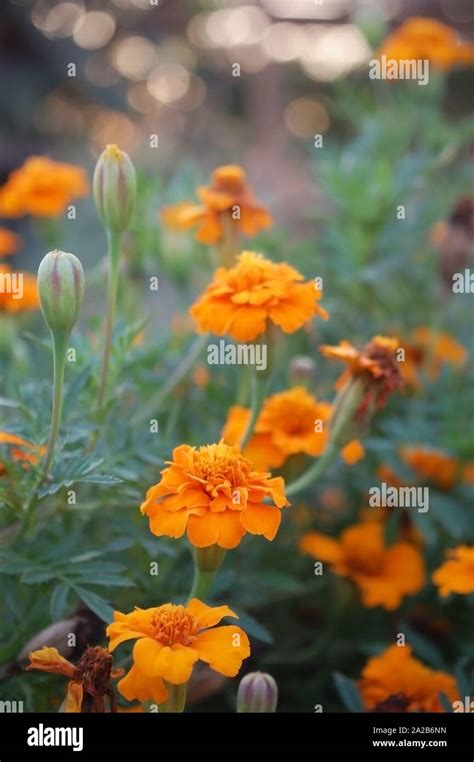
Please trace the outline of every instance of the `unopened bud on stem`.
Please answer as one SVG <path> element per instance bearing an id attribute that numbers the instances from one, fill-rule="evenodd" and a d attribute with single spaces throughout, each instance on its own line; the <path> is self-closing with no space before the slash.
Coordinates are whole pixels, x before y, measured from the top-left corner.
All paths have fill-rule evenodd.
<path id="1" fill-rule="evenodd" d="M 102 223 L 109 232 L 122 233 L 129 225 L 135 204 L 136 192 L 136 173 L 132 162 L 128 155 L 115 145 L 108 145 L 99 158 L 95 168 L 93 179 L 93 192 L 95 204 Z"/>
<path id="2" fill-rule="evenodd" d="M 84 272 L 80 261 L 74 254 L 56 250 L 47 254 L 40 263 L 37 279 L 38 290 L 41 307 L 44 318 L 53 334 L 58 333 L 68 337 L 76 323 L 83 303 L 85 286 Z"/>
<path id="3" fill-rule="evenodd" d="M 239 685 L 237 697 L 237 713 L 272 713 L 276 711 L 278 696 L 278 688 L 276 682 L 272 676 L 266 673 L 258 672 L 254 672 L 246 675 L 241 681 Z"/>

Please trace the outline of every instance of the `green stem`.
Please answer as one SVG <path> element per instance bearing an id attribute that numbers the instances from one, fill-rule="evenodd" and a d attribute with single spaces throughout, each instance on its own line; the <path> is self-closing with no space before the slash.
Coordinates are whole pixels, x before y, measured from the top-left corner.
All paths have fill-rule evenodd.
<path id="1" fill-rule="evenodd" d="M 295 480 L 286 487 L 285 494 L 289 497 L 293 496 L 310 486 L 323 476 L 334 461 L 339 453 L 339 448 L 336 447 L 334 443 L 329 443 L 320 458 L 315 461 L 311 467 Z"/>
<path id="2" fill-rule="evenodd" d="M 253 365 L 250 385 L 251 387 L 251 400 L 250 417 L 244 434 L 240 443 L 242 452 L 248 444 L 254 432 L 254 429 L 260 413 L 265 398 L 268 382 L 266 374 L 259 371 Z"/>
<path id="3" fill-rule="evenodd" d="M 68 336 L 61 334 L 57 334 L 53 333 L 53 361 L 54 365 L 53 378 L 53 395 L 51 425 L 46 455 L 44 463 L 41 469 L 42 474 L 40 484 L 43 479 L 47 477 L 54 457 L 54 452 L 60 428 L 62 409 L 64 377 L 66 353 Z"/>
<path id="4" fill-rule="evenodd" d="M 209 334 L 203 334 L 196 338 L 189 351 L 184 357 L 169 377 L 167 382 L 158 390 L 156 394 L 152 395 L 147 404 L 139 410 L 137 414 L 131 419 L 131 426 L 137 426 L 148 417 L 157 413 L 165 400 L 178 384 L 188 373 L 194 365 L 208 340 Z"/>
<path id="5" fill-rule="evenodd" d="M 159 711 L 166 713 L 183 713 L 184 711 L 186 700 L 187 684 L 177 685 L 164 681 L 168 692 L 168 697 L 166 701 L 159 705 Z"/>
<path id="6" fill-rule="evenodd" d="M 222 564 L 226 555 L 227 550 L 215 544 L 205 548 L 197 548 L 193 546 L 191 550 L 194 561 L 194 575 L 192 587 L 188 599 L 189 600 L 195 597 L 202 600 L 206 597 L 212 586 L 215 577 L 218 570 Z"/>
<path id="7" fill-rule="evenodd" d="M 189 595 L 189 599 L 196 598 L 204 600 L 211 588 L 217 571 L 202 571 L 195 565 L 193 582 L 191 590 Z"/>
<path id="8" fill-rule="evenodd" d="M 122 238 L 122 234 L 110 231 L 107 231 L 109 270 L 107 314 L 106 314 L 104 343 L 98 396 L 96 409 L 100 411 L 104 402 L 106 391 L 111 347 L 115 312 L 117 297 L 119 274 L 120 251 Z"/>

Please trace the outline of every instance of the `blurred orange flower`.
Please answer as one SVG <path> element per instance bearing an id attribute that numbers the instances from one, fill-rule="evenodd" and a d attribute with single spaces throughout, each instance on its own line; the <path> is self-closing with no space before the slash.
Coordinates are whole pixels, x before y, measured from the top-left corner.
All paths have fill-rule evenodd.
<path id="1" fill-rule="evenodd" d="M 364 384 L 364 395 L 359 410 L 359 414 L 363 414 L 368 406 L 372 403 L 378 408 L 383 406 L 389 393 L 402 388 L 403 382 L 395 355 L 399 346 L 398 339 L 393 337 L 376 336 L 361 349 L 361 352 L 346 340 L 342 340 L 338 346 L 322 345 L 319 350 L 327 358 L 340 360 L 347 363 L 348 367 L 339 378 L 336 385 L 339 390 L 351 379 L 361 379 Z"/>
<path id="2" fill-rule="evenodd" d="M 365 455 L 365 450 L 361 442 L 357 439 L 353 439 L 348 442 L 341 450 L 341 455 L 344 461 L 348 465 L 353 465 L 360 461 Z"/>
<path id="3" fill-rule="evenodd" d="M 392 645 L 379 655 L 369 658 L 363 670 L 358 685 L 365 707 L 370 711 L 378 711 L 380 706 L 392 699 L 404 707 L 405 712 L 442 712 L 443 708 L 440 702 L 439 694 L 444 693 L 451 702 L 458 698 L 455 679 L 446 673 L 430 669 L 414 657 L 410 646 Z"/>
<path id="4" fill-rule="evenodd" d="M 363 605 L 370 607 L 379 605 L 389 610 L 397 609 L 406 595 L 417 593 L 424 585 L 424 565 L 422 556 L 416 548 L 404 541 L 397 542 L 389 547 L 385 546 L 383 528 L 382 524 L 373 522 L 353 525 L 342 532 L 339 541 L 318 532 L 310 532 L 302 537 L 299 544 L 300 551 L 329 564 L 333 572 L 351 579 L 360 589 Z"/>
<path id="5" fill-rule="evenodd" d="M 11 457 L 13 461 L 24 462 L 26 468 L 28 463 L 33 465 L 37 463 L 39 458 L 46 452 L 46 447 L 38 447 L 16 435 L 0 431 L 0 445 L 5 444 L 11 446 Z M 6 468 L 4 464 L 0 462 L 0 475 L 6 473 Z"/>
<path id="6" fill-rule="evenodd" d="M 430 449 L 422 447 L 402 447 L 400 451 L 401 458 L 409 467 L 425 480 L 433 482 L 438 488 L 447 490 L 451 489 L 455 482 L 458 471 L 458 464 L 455 458 L 435 449 Z"/>
<path id="7" fill-rule="evenodd" d="M 125 672 L 121 669 L 112 669 L 113 658 L 103 647 L 89 647 L 85 650 L 76 667 L 68 661 L 53 647 L 45 647 L 27 654 L 31 663 L 25 669 L 30 670 L 37 670 L 50 673 L 63 675 L 69 679 L 64 711 L 70 713 L 92 712 L 103 713 L 108 709 L 104 702 L 105 697 L 109 699 L 111 712 L 116 712 L 115 696 L 110 682 L 112 678 L 120 677 Z"/>
<path id="8" fill-rule="evenodd" d="M 250 654 L 250 645 L 247 635 L 240 627 L 233 625 L 215 627 L 223 617 L 239 618 L 228 606 L 210 607 L 194 597 L 186 606 L 169 604 L 143 610 L 138 608 L 128 614 L 114 612 L 114 622 L 107 627 L 107 635 L 110 639 L 109 650 L 113 651 L 118 645 L 127 640 L 137 640 L 133 649 L 133 664 L 129 672 L 118 684 L 119 691 L 129 701 L 136 699 L 140 701 L 152 700 L 159 704 L 165 702 L 169 694 L 166 684 L 183 685 L 189 681 L 195 663 L 199 660 L 205 662 L 215 671 L 228 677 L 234 677 L 239 671 L 243 662 Z"/>
<path id="9" fill-rule="evenodd" d="M 276 263 L 250 251 L 244 251 L 238 258 L 237 264 L 230 268 L 218 268 L 211 283 L 190 309 L 190 313 L 197 323 L 200 332 L 210 331 L 218 335 L 228 335 L 239 341 L 253 340 L 265 331 L 269 321 L 278 326 L 286 333 L 293 333 L 316 314 L 326 320 L 329 314 L 317 303 L 323 293 L 315 289 L 312 282 L 302 283 L 303 277 L 299 272 L 285 263 Z"/>
<path id="10" fill-rule="evenodd" d="M 416 387 L 420 385 L 419 372 L 425 370 L 429 378 L 434 381 L 438 378 L 444 363 L 460 369 L 467 357 L 467 349 L 446 332 L 435 332 L 424 326 L 420 326 L 413 333 L 409 340 L 403 343 L 405 351 L 405 361 L 400 363 L 400 370 L 406 383 Z"/>
<path id="11" fill-rule="evenodd" d="M 6 182 L 0 189 L 0 214 L 7 217 L 16 217 L 29 214 L 40 217 L 56 217 L 63 213 L 73 199 L 87 196 L 89 186 L 86 172 L 82 168 L 64 163 L 56 162 L 46 157 L 33 156 L 28 158 L 22 166 L 11 173 Z"/>
<path id="12" fill-rule="evenodd" d="M 201 204 L 185 202 L 162 209 L 161 217 L 165 225 L 172 229 L 183 230 L 198 226 L 196 239 L 205 244 L 219 244 L 224 234 L 224 228 L 227 223 L 246 236 L 251 236 L 257 233 L 260 229 L 269 227 L 272 223 L 272 218 L 269 212 L 257 202 L 246 180 L 245 170 L 235 165 L 226 165 L 213 170 L 210 186 L 201 186 L 196 190 Z"/>
<path id="13" fill-rule="evenodd" d="M 272 541 L 278 530 L 281 519 L 280 509 L 289 505 L 284 493 L 284 482 L 281 477 L 271 478 L 269 474 L 255 471 L 251 463 L 243 457 L 238 446 L 230 446 L 222 442 L 197 449 L 186 444 L 175 448 L 170 466 L 161 472 L 162 478 L 160 482 L 149 489 L 140 511 L 150 518 L 150 529 L 153 534 L 179 538 L 186 532 L 191 545 L 200 548 L 216 545 L 228 549 L 236 547 L 246 532 L 263 536 Z M 274 505 L 265 504 L 265 499 L 270 499 Z"/>
<path id="14" fill-rule="evenodd" d="M 22 240 L 20 236 L 5 228 L 0 227 L 0 257 L 6 256 L 15 253 L 19 249 Z"/>
<path id="15" fill-rule="evenodd" d="M 452 593 L 464 594 L 465 595 L 474 593 L 474 547 L 465 545 L 447 550 L 447 560 L 433 573 L 433 581 L 438 586 L 440 595 L 444 597 Z"/>
<path id="16" fill-rule="evenodd" d="M 0 289 L 0 312 L 16 313 L 26 311 L 30 311 L 39 309 L 39 299 L 37 289 L 36 277 L 28 273 L 14 273 L 13 270 L 5 265 L 0 265 L 0 283 L 2 286 Z M 12 288 L 7 284 L 16 282 L 15 288 Z"/>
<path id="17" fill-rule="evenodd" d="M 427 60 L 434 66 L 444 70 L 448 70 L 457 64 L 464 65 L 474 65 L 474 44 L 459 42 L 456 30 L 434 19 L 423 17 L 411 17 L 406 20 L 390 35 L 383 42 L 378 52 L 379 57 L 385 55 L 387 59 L 406 60 L 414 59 L 419 60 Z"/>
<path id="18" fill-rule="evenodd" d="M 321 455 L 326 445 L 327 439 L 326 424 L 330 416 L 332 408 L 330 403 L 320 402 L 303 387 L 296 387 L 273 395 L 265 400 L 255 426 L 253 435 L 243 453 L 257 469 L 279 468 L 292 455 L 302 453 L 313 456 Z M 245 433 L 250 416 L 250 409 L 233 405 L 229 411 L 227 420 L 222 433 L 225 441 L 230 445 L 238 444 Z"/>

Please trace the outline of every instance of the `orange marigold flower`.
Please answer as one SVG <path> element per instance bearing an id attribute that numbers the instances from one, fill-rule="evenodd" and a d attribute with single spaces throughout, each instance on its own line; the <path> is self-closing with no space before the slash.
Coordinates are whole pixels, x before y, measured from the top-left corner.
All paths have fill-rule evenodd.
<path id="1" fill-rule="evenodd" d="M 242 456 L 239 446 L 230 446 L 222 442 L 198 448 L 182 445 L 173 450 L 173 459 L 161 473 L 163 479 L 149 489 L 140 511 L 150 518 L 150 529 L 153 534 L 179 538 L 186 532 L 191 544 L 199 548 L 215 545 L 228 549 L 236 547 L 246 532 L 263 536 L 272 541 L 278 530 L 281 519 L 280 509 L 288 505 L 284 492 L 284 480 L 280 477 L 270 478 L 270 474 L 253 470 L 252 463 Z M 274 505 L 265 504 L 265 499 L 270 499 Z"/>
<path id="2" fill-rule="evenodd" d="M 196 190 L 201 204 L 186 202 L 165 208 L 161 213 L 162 221 L 171 229 L 185 230 L 197 226 L 196 239 L 205 244 L 219 244 L 223 237 L 225 226 L 228 224 L 246 236 L 251 236 L 257 233 L 260 229 L 269 227 L 272 223 L 272 218 L 269 212 L 257 202 L 246 180 L 245 170 L 235 165 L 226 165 L 213 170 L 210 186 L 201 186 Z"/>
<path id="3" fill-rule="evenodd" d="M 369 658 L 362 672 L 358 685 L 364 704 L 369 711 L 376 711 L 380 704 L 390 699 L 404 699 L 404 710 L 410 712 L 442 712 L 443 708 L 440 701 L 439 694 L 444 693 L 450 701 L 457 700 L 458 696 L 455 679 L 447 673 L 430 669 L 412 655 L 412 650 L 410 646 L 404 646 L 392 645 L 379 655 Z"/>
<path id="4" fill-rule="evenodd" d="M 323 293 L 315 289 L 313 282 L 303 282 L 303 275 L 285 263 L 276 263 L 250 251 L 244 251 L 238 258 L 237 264 L 230 268 L 218 268 L 211 283 L 190 309 L 190 313 L 197 323 L 200 332 L 210 331 L 218 335 L 228 335 L 239 341 L 253 340 L 265 331 L 269 321 L 278 326 L 286 333 L 293 333 L 316 314 L 324 319 L 328 317 L 327 311 L 317 303 Z"/>
<path id="5" fill-rule="evenodd" d="M 325 424 L 329 419 L 332 408 L 330 403 L 317 401 L 304 387 L 296 387 L 273 395 L 265 400 L 255 426 L 253 436 L 242 454 L 251 461 L 255 468 L 261 469 L 278 468 L 292 455 L 303 453 L 314 457 L 322 454 L 327 442 L 327 433 Z M 230 408 L 227 420 L 223 430 L 224 440 L 230 444 L 238 444 L 245 433 L 250 415 L 250 409 L 235 406 Z"/>
<path id="6" fill-rule="evenodd" d="M 129 701 L 136 699 L 140 701 L 152 700 L 159 704 L 165 702 L 169 694 L 166 684 L 183 685 L 189 681 L 194 665 L 199 660 L 206 662 L 215 671 L 230 678 L 238 674 L 243 660 L 250 656 L 250 645 L 247 635 L 240 627 L 233 625 L 215 627 L 223 617 L 239 618 L 228 606 L 210 607 L 194 597 L 186 606 L 167 604 L 145 610 L 137 608 L 129 614 L 114 612 L 114 622 L 108 626 L 109 650 L 113 651 L 118 645 L 127 640 L 137 640 L 133 649 L 133 665 L 128 673 L 118 684 L 119 691 Z"/>
<path id="7" fill-rule="evenodd" d="M 56 217 L 63 213 L 73 199 L 87 196 L 89 186 L 86 173 L 82 168 L 65 163 L 56 162 L 46 157 L 33 156 L 28 158 L 22 166 L 11 173 L 6 182 L 0 189 L 0 214 L 9 217 L 16 217 L 29 214 L 40 217 Z"/>
<path id="8" fill-rule="evenodd" d="M 387 59 L 406 60 L 414 59 L 421 60 L 427 59 L 434 66 L 444 70 L 448 70 L 457 64 L 466 65 L 472 64 L 474 60 L 474 45 L 460 42 L 454 29 L 433 19 L 424 17 L 411 17 L 405 21 L 388 37 L 384 40 L 378 52 L 379 57 L 385 55 Z"/>
<path id="9" fill-rule="evenodd" d="M 322 345 L 319 350 L 326 358 L 341 360 L 349 366 L 339 378 L 337 384 L 338 389 L 342 388 L 346 382 L 352 378 L 363 380 L 365 392 L 359 409 L 359 414 L 363 415 L 368 406 L 373 402 L 378 409 L 383 406 L 389 393 L 402 388 L 403 382 L 395 355 L 399 346 L 398 339 L 392 337 L 376 336 L 359 351 L 349 342 L 345 340 L 341 341 L 338 346 Z"/>
<path id="10" fill-rule="evenodd" d="M 5 265 L 0 265 L 0 312 L 17 313 L 25 311 L 31 311 L 39 309 L 39 299 L 38 295 L 36 277 L 28 273 L 14 273 L 10 268 Z M 14 288 L 10 285 L 17 282 Z M 21 274 L 21 281 L 18 279 Z"/>
<path id="11" fill-rule="evenodd" d="M 438 586 L 440 595 L 444 597 L 452 593 L 456 593 L 465 595 L 474 593 L 474 547 L 465 545 L 447 550 L 447 560 L 433 573 L 433 582 Z"/>
<path id="12" fill-rule="evenodd" d="M 466 348 L 458 342 L 449 334 L 445 332 L 434 332 L 425 326 L 420 326 L 413 333 L 408 341 L 404 343 L 405 355 L 405 361 L 400 364 L 401 373 L 406 383 L 416 387 L 420 385 L 419 372 L 424 369 L 431 380 L 435 381 L 439 376 L 443 365 L 448 364 L 459 369 L 465 362 L 468 354 Z"/>
<path id="13" fill-rule="evenodd" d="M 388 610 L 397 609 L 406 595 L 417 593 L 424 585 L 424 569 L 423 558 L 417 549 L 407 542 L 399 541 L 389 547 L 385 546 L 383 528 L 382 524 L 374 522 L 354 525 L 343 531 L 338 541 L 319 532 L 310 532 L 302 537 L 299 545 L 301 552 L 309 554 L 317 560 L 329 563 L 333 572 L 351 579 L 360 589 L 363 604 L 368 607 L 380 605 Z"/>
<path id="14" fill-rule="evenodd" d="M 6 256 L 15 253 L 19 249 L 22 240 L 20 236 L 9 230 L 0 226 L 0 257 Z"/>
<path id="15" fill-rule="evenodd" d="M 113 657 L 102 647 L 89 647 L 85 650 L 76 667 L 60 655 L 56 648 L 46 646 L 36 651 L 30 652 L 28 656 L 30 663 L 25 669 L 30 670 L 37 670 L 65 676 L 69 679 L 67 694 L 63 711 L 72 713 L 91 712 L 106 712 L 105 698 L 109 698 L 111 711 L 116 712 L 115 696 L 111 684 L 111 679 L 123 675 L 123 669 L 112 669 Z"/>
<path id="16" fill-rule="evenodd" d="M 421 447 L 404 447 L 400 449 L 400 454 L 403 461 L 424 480 L 432 482 L 440 489 L 449 490 L 454 486 L 459 469 L 459 464 L 455 458 L 438 450 Z"/>

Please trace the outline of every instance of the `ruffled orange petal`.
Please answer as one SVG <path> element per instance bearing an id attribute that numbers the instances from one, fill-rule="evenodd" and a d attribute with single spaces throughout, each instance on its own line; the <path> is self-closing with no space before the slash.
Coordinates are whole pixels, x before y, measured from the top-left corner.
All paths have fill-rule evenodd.
<path id="1" fill-rule="evenodd" d="M 241 521 L 246 530 L 252 534 L 258 535 L 262 535 L 267 539 L 271 541 L 275 537 L 281 522 L 281 513 L 279 509 L 262 503 L 258 504 L 249 504 L 246 510 L 241 513 Z"/>
<path id="2" fill-rule="evenodd" d="M 210 512 L 200 517 L 194 516 L 190 516 L 187 527 L 187 531 L 188 537 L 192 545 L 196 547 L 208 547 L 211 545 L 216 544 L 223 548 L 231 549 L 237 546 L 245 533 L 245 528 L 240 524 L 239 515 L 237 511 L 226 510 L 219 512 Z"/>
<path id="3" fill-rule="evenodd" d="M 161 677 L 168 682 L 177 685 L 187 683 L 191 675 L 194 664 L 198 660 L 198 656 L 194 649 L 177 643 L 171 647 L 163 645 L 151 638 L 145 638 L 137 641 L 133 650 L 134 663 L 139 671 L 152 677 Z"/>
<path id="4" fill-rule="evenodd" d="M 198 621 L 200 629 L 211 627 L 217 624 L 225 617 L 239 618 L 227 605 L 212 607 L 193 597 L 186 606 L 187 612 Z"/>
<path id="5" fill-rule="evenodd" d="M 140 701 L 153 701 L 159 704 L 165 701 L 169 695 L 161 677 L 151 677 L 140 672 L 134 664 L 125 677 L 118 683 L 117 687 L 120 693 L 129 701 L 137 700 Z"/>
<path id="6" fill-rule="evenodd" d="M 239 672 L 243 660 L 250 655 L 250 644 L 246 633 L 240 628 L 234 625 L 230 625 L 207 630 L 198 634 L 193 643 L 193 649 L 197 652 L 199 659 L 209 664 L 212 669 L 227 677 L 233 677 Z"/>
<path id="7" fill-rule="evenodd" d="M 61 655 L 56 648 L 43 646 L 45 647 L 29 653 L 28 657 L 31 663 L 25 668 L 28 670 L 35 669 L 56 674 L 60 674 L 70 678 L 74 676 L 75 667 Z"/>

